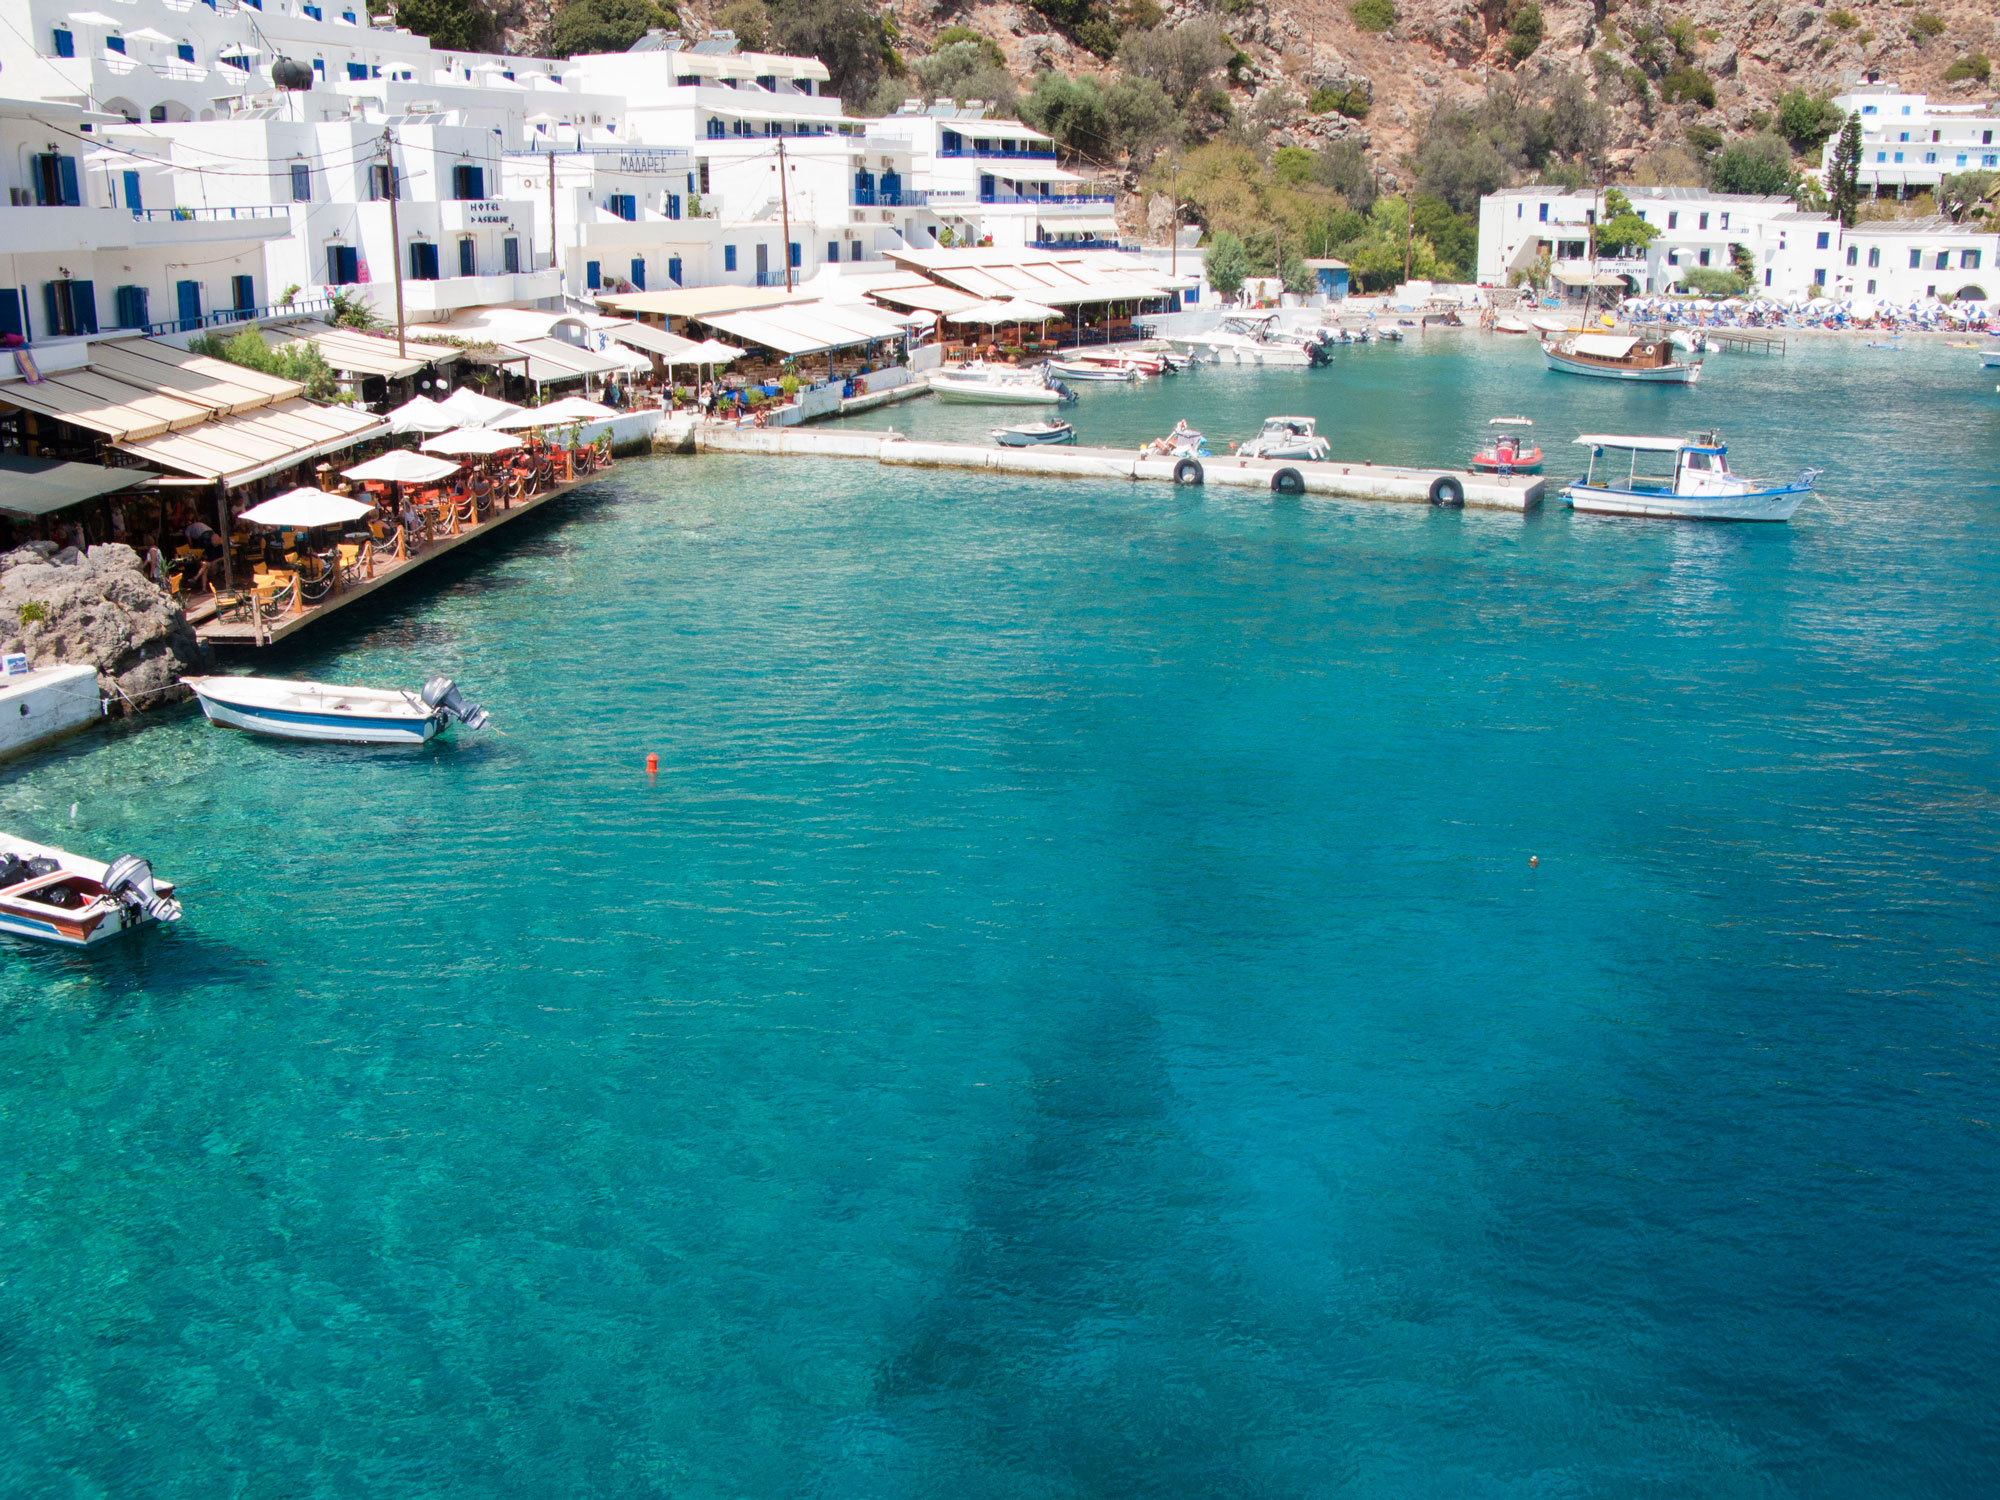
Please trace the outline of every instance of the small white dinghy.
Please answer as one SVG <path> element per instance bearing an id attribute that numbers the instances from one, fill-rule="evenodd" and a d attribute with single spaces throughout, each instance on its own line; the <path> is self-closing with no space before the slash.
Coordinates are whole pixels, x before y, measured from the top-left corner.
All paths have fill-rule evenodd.
<path id="1" fill-rule="evenodd" d="M 424 744 L 455 720 L 476 731 L 489 723 L 486 710 L 465 700 L 451 678 L 432 677 L 420 692 L 242 676 L 185 677 L 211 722 L 258 733 L 299 740 L 376 744 Z"/>
<path id="2" fill-rule="evenodd" d="M 149 922 L 177 922 L 182 914 L 170 883 L 156 880 L 147 861 L 129 854 L 107 864 L 0 833 L 0 932 L 68 947 L 89 948 Z"/>
<path id="3" fill-rule="evenodd" d="M 1073 424 L 1052 419 L 1044 422 L 1013 424 L 992 431 L 993 438 L 1000 446 L 1017 447 L 1073 443 L 1076 436 Z"/>

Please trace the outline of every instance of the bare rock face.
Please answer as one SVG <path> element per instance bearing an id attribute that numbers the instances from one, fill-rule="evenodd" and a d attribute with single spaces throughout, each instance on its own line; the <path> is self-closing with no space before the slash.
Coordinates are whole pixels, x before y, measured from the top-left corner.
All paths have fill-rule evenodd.
<path id="1" fill-rule="evenodd" d="M 90 663 L 98 669 L 100 690 L 112 697 L 143 707 L 169 696 L 183 671 L 200 664 L 200 648 L 180 606 L 144 574 L 138 554 L 122 543 L 93 546 L 87 556 L 70 547 L 58 552 L 42 542 L 0 556 L 0 650 L 26 653 L 32 666 Z"/>

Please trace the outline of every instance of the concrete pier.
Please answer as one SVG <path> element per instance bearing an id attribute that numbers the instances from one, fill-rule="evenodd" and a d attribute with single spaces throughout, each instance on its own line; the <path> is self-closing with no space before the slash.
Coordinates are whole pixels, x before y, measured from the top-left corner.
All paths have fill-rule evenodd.
<path id="1" fill-rule="evenodd" d="M 1049 477 L 1103 478 L 1174 483 L 1179 460 L 1142 456 L 1137 450 L 1060 446 L 1017 448 L 913 440 L 896 434 L 744 428 L 697 423 L 691 434 L 696 451 L 874 459 L 882 464 L 979 469 Z M 1199 459 L 1203 484 L 1271 491 L 1280 471 L 1295 471 L 1306 495 L 1407 503 L 1430 503 L 1434 486 L 1442 479 L 1457 483 L 1466 506 L 1524 512 L 1542 503 L 1546 487 L 1542 476 L 1474 474 L 1463 470 L 1412 468 L 1339 461 L 1253 460 L 1223 455 Z"/>
<path id="2" fill-rule="evenodd" d="M 96 667 L 88 665 L 38 667 L 26 673 L 0 677 L 0 758 L 33 750 L 84 727 L 102 717 L 103 708 Z"/>

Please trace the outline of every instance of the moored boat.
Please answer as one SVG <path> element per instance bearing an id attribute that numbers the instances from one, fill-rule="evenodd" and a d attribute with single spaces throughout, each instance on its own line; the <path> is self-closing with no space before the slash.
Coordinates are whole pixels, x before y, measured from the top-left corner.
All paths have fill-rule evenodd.
<path id="1" fill-rule="evenodd" d="M 451 678 L 432 677 L 419 692 L 246 676 L 207 676 L 182 679 L 196 694 L 204 712 L 212 723 L 283 738 L 326 742 L 415 745 L 426 743 L 454 721 L 476 730 L 488 725 L 486 710 L 465 700 Z"/>
<path id="2" fill-rule="evenodd" d="M 1024 370 L 1012 367 L 968 366 L 958 370 L 933 370 L 929 377 L 930 388 L 941 401 L 966 404 L 1055 405 L 1072 398 L 1072 393 L 1050 382 L 1041 368 Z"/>
<path id="3" fill-rule="evenodd" d="M 1765 484 L 1733 474 L 1728 467 L 1726 447 L 1712 431 L 1688 440 L 1647 436 L 1583 435 L 1574 440 L 1592 451 L 1586 475 L 1565 488 L 1564 495 L 1574 510 L 1594 513 L 1669 518 L 1787 522 L 1814 487 L 1822 470 L 1807 467 L 1790 483 Z M 1641 454 L 1670 456 L 1671 474 L 1641 474 Z M 1615 460 L 1604 463 L 1605 475 L 1598 477 L 1607 450 L 1631 453 L 1627 475 L 1617 476 Z"/>
<path id="4" fill-rule="evenodd" d="M 1092 382 L 1133 382 L 1139 378 L 1139 370 L 1128 364 L 1120 364 L 1080 358 L 1049 361 L 1048 368 L 1051 374 L 1062 379 Z"/>
<path id="5" fill-rule="evenodd" d="M 1701 376 L 1701 361 L 1675 361 L 1673 345 L 1667 338 L 1645 339 L 1636 336 L 1590 333 L 1546 338 L 1541 345 L 1548 369 L 1557 372 L 1641 383 L 1692 384 Z"/>
<path id="6" fill-rule="evenodd" d="M 0 833 L 0 932 L 68 947 L 89 948 L 147 923 L 179 921 L 182 913 L 171 883 L 156 880 L 147 861 L 131 854 L 105 863 Z"/>
<path id="7" fill-rule="evenodd" d="M 1330 452 L 1330 442 L 1316 433 L 1316 419 L 1305 416 L 1274 416 L 1266 419 L 1258 436 L 1243 443 L 1236 450 L 1239 457 L 1258 459 L 1285 459 L 1324 460 Z"/>
<path id="8" fill-rule="evenodd" d="M 1000 446 L 1019 447 L 1071 443 L 1075 441 L 1075 429 L 1070 423 L 1053 419 L 1040 422 L 1013 424 L 992 431 L 993 438 Z"/>
<path id="9" fill-rule="evenodd" d="M 1513 473 L 1540 472 L 1543 461 L 1541 450 L 1532 441 L 1533 420 L 1525 417 L 1498 417 L 1490 420 L 1489 427 L 1499 429 L 1520 429 L 1515 431 L 1502 430 L 1494 434 L 1473 456 L 1470 467 L 1473 472 Z"/>

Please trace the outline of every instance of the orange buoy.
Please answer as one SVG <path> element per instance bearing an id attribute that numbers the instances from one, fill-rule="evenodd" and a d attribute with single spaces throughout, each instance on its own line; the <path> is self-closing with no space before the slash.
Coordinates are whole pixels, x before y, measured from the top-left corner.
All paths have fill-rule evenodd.
<path id="1" fill-rule="evenodd" d="M 656 753 L 648 753 L 646 757 L 646 770 L 648 775 L 658 774 L 658 758 Z"/>

